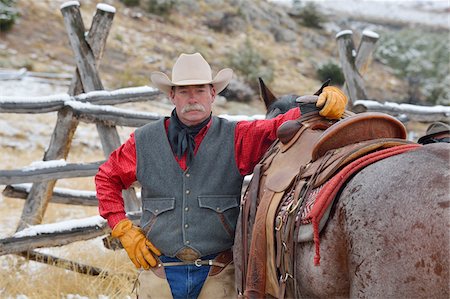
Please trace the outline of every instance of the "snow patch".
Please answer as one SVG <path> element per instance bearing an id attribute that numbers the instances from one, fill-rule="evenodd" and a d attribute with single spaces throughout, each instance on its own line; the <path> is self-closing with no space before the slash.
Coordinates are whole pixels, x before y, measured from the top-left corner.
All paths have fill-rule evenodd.
<path id="1" fill-rule="evenodd" d="M 258 120 L 265 119 L 265 115 L 255 115 L 251 116 L 243 115 L 234 115 L 222 114 L 217 116 L 226 119 L 230 121 L 245 121 Z"/>
<path id="2" fill-rule="evenodd" d="M 352 30 L 343 30 L 339 32 L 338 32 L 335 37 L 336 39 L 342 36 L 347 35 L 351 35 L 353 34 Z"/>
<path id="3" fill-rule="evenodd" d="M 107 4 L 102 3 L 98 3 L 96 7 L 99 11 L 100 10 L 111 13 L 115 13 L 116 11 L 115 7 L 112 6 Z"/>
<path id="4" fill-rule="evenodd" d="M 79 190 L 63 188 L 59 187 L 54 187 L 53 191 L 58 193 L 70 196 L 76 196 L 95 197 L 96 195 L 96 191 Z M 30 192 L 31 188 L 33 184 L 29 183 L 25 183 L 21 184 L 12 184 L 11 186 L 16 188 L 23 189 L 27 192 Z"/>
<path id="5" fill-rule="evenodd" d="M 379 39 L 380 35 L 377 33 L 373 31 L 369 30 L 363 30 L 362 34 L 363 36 L 367 36 L 375 39 Z"/>
<path id="6" fill-rule="evenodd" d="M 61 10 L 67 7 L 72 6 L 80 6 L 80 3 L 77 1 L 68 1 L 64 3 L 60 6 L 60 8 Z"/>
<path id="7" fill-rule="evenodd" d="M 370 100 L 359 100 L 355 101 L 354 105 L 362 105 L 368 108 L 373 108 L 380 109 L 384 107 L 387 107 L 398 111 L 414 113 L 422 114 L 433 113 L 442 113 L 450 117 L 450 106 L 435 105 L 437 106 L 421 106 L 409 104 L 402 103 L 388 102 L 381 103 L 376 101 Z"/>
<path id="8" fill-rule="evenodd" d="M 23 168 L 22 167 L 22 171 L 33 171 L 33 170 L 49 168 L 55 167 L 66 166 L 67 164 L 65 160 L 63 159 L 59 159 L 61 160 L 40 161 L 35 161 L 30 164 L 30 165 Z"/>
<path id="9" fill-rule="evenodd" d="M 88 110 L 108 112 L 122 113 L 133 114 L 131 115 L 142 116 L 146 116 L 158 118 L 162 117 L 159 114 L 150 112 L 141 112 L 124 109 L 118 108 L 112 106 L 106 105 L 93 105 L 93 104 L 76 101 L 67 101 L 66 100 L 65 105 L 72 107 L 79 110 L 87 109 Z"/>
<path id="10" fill-rule="evenodd" d="M 57 232 L 66 231 L 78 228 L 88 227 L 95 226 L 102 227 L 106 225 L 106 220 L 100 216 L 94 216 L 86 218 L 71 220 L 63 221 L 58 223 L 44 224 L 31 226 L 25 229 L 14 234 L 13 237 L 18 238 L 23 237 L 34 236 L 42 234 L 49 234 Z"/>

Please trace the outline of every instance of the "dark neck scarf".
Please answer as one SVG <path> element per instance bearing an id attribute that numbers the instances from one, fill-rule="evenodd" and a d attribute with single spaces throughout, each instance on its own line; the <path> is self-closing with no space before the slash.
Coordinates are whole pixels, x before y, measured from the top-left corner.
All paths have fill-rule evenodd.
<path id="1" fill-rule="evenodd" d="M 171 114 L 168 129 L 168 138 L 171 146 L 176 156 L 180 159 L 187 150 L 187 163 L 188 167 L 194 156 L 195 144 L 195 137 L 199 132 L 203 128 L 208 124 L 211 118 L 211 114 L 207 119 L 201 123 L 197 125 L 193 126 L 188 126 L 181 122 L 178 117 L 175 108 Z"/>

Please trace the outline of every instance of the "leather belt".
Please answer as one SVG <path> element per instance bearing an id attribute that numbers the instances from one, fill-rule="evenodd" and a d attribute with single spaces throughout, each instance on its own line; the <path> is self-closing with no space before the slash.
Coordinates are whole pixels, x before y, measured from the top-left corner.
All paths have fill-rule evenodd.
<path id="1" fill-rule="evenodd" d="M 194 261 L 188 261 L 172 262 L 162 263 L 158 264 L 158 267 L 164 266 L 165 267 L 175 266 L 190 265 L 194 265 L 198 267 L 205 266 L 203 265 L 215 266 L 223 268 L 227 265 L 224 263 L 218 262 L 214 260 L 204 260 L 198 259 Z"/>

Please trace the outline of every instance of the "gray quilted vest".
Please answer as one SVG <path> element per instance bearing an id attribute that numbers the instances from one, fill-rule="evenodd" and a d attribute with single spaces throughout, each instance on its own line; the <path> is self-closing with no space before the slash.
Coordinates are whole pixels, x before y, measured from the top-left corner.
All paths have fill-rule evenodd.
<path id="1" fill-rule="evenodd" d="M 236 165 L 234 147 L 235 123 L 213 116 L 211 125 L 188 169 L 184 172 L 176 161 L 168 140 L 164 124 L 164 119 L 144 126 L 136 130 L 135 134 L 137 163 L 137 179 L 142 186 L 142 201 L 143 211 L 140 224 L 148 239 L 165 255 L 173 257 L 184 247 L 189 247 L 199 252 L 200 256 L 218 253 L 233 246 L 236 223 L 239 212 L 240 195 L 243 179 Z"/>

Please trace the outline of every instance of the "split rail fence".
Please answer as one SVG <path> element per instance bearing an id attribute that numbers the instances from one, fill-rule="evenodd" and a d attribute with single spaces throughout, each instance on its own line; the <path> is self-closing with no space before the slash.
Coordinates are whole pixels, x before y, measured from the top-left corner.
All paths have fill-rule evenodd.
<path id="1" fill-rule="evenodd" d="M 91 163 L 65 163 L 71 146 L 72 138 L 80 122 L 95 124 L 97 129 L 105 157 L 122 144 L 115 126 L 138 127 L 161 118 L 158 114 L 129 111 L 111 106 L 116 104 L 139 101 L 151 101 L 158 98 L 162 92 L 149 87 L 141 87 L 121 89 L 109 92 L 104 90 L 98 71 L 115 12 L 114 7 L 104 4 L 98 4 L 90 29 L 86 34 L 78 3 L 73 0 L 60 6 L 71 47 L 75 57 L 76 69 L 67 95 L 34 98 L 0 97 L 0 113 L 38 113 L 57 112 L 57 118 L 50 142 L 40 165 L 13 170 L 0 170 L 0 185 L 7 185 L 2 194 L 9 197 L 26 199 L 23 210 L 15 235 L 0 240 L 0 255 L 15 254 L 27 257 L 32 260 L 52 264 L 85 274 L 98 275 L 105 272 L 98 268 L 63 259 L 36 251 L 36 248 L 59 246 L 82 240 L 86 240 L 101 236 L 109 235 L 110 230 L 103 219 L 99 216 L 72 221 L 62 229 L 60 223 L 48 224 L 41 224 L 49 202 L 89 206 L 98 206 L 95 192 L 69 190 L 54 187 L 58 179 L 95 176 L 102 161 Z M 355 51 L 351 31 L 342 31 L 337 37 L 340 59 L 344 71 L 346 82 L 345 89 L 350 99 L 350 108 L 359 99 L 367 99 L 362 76 L 370 63 L 372 50 L 378 38 L 376 34 L 369 32 L 364 33 L 359 47 Z M 130 188 L 123 193 L 126 211 L 131 219 L 138 219 L 140 212 L 140 202 L 134 189 Z M 439 111 L 431 116 L 435 120 L 443 114 Z M 450 113 L 444 113 L 447 118 Z"/>
<path id="2" fill-rule="evenodd" d="M 61 230 L 58 223 L 40 225 L 50 201 L 70 204 L 97 205 L 95 193 L 71 190 L 58 190 L 55 186 L 57 180 L 64 178 L 89 177 L 95 175 L 102 161 L 91 163 L 80 163 L 70 164 L 64 162 L 70 150 L 72 139 L 80 121 L 95 124 L 97 129 L 105 158 L 121 144 L 116 126 L 138 127 L 161 118 L 157 114 L 130 111 L 109 106 L 129 102 L 154 100 L 161 94 L 158 90 L 148 87 L 142 87 L 116 90 L 111 92 L 104 91 L 98 70 L 115 12 L 114 7 L 104 4 L 98 4 L 89 32 L 86 32 L 79 8 L 79 3 L 71 1 L 60 6 L 65 26 L 76 63 L 76 69 L 67 95 L 59 97 L 46 97 L 20 100 L 6 97 L 0 98 L 0 113 L 44 113 L 53 111 L 57 112 L 57 120 L 41 165 L 14 170 L 0 170 L 0 185 L 7 185 L 3 192 L 5 196 L 24 198 L 25 202 L 20 220 L 15 235 L 0 240 L 0 255 L 9 254 L 18 254 L 36 261 L 53 264 L 79 272 L 94 275 L 102 273 L 100 269 L 38 252 L 35 248 L 59 246 L 77 241 L 90 239 L 108 234 L 109 230 L 104 220 L 98 216 L 73 222 Z M 133 187 L 123 192 L 126 212 L 132 217 L 140 211 L 140 202 Z"/>

